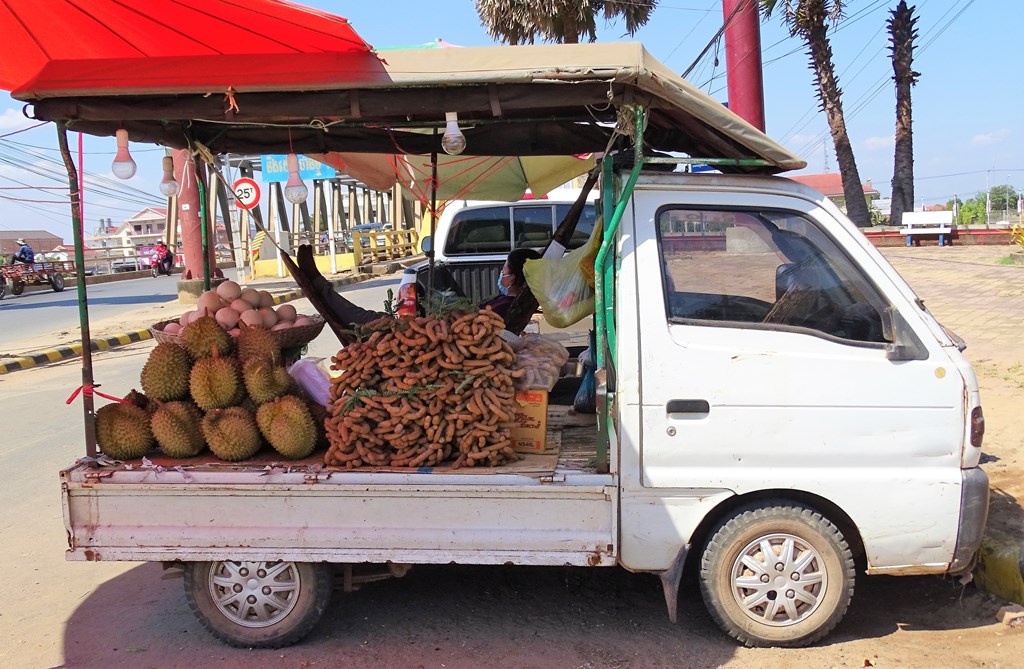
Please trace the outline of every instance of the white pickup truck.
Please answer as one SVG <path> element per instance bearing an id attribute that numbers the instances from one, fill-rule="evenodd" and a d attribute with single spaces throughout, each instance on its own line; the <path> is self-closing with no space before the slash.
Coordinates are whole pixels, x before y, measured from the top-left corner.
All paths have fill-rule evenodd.
<path id="1" fill-rule="evenodd" d="M 171 103 L 147 90 L 134 97 L 103 97 L 102 87 L 82 105 L 71 95 L 33 98 L 36 117 L 111 134 L 134 114 L 133 137 L 171 143 L 192 137 L 214 152 L 255 145 L 390 150 L 397 144 L 429 153 L 431 135 L 400 130 L 454 108 L 480 125 L 465 128 L 468 145 L 499 155 L 512 149 L 571 153 L 632 146 L 633 164 L 617 170 L 604 160 L 599 208 L 605 235 L 596 263 L 598 416 L 583 419 L 552 405 L 548 452 L 494 469 L 331 470 L 315 458 L 271 468 L 266 461 L 130 468 L 84 460 L 60 473 L 70 560 L 157 560 L 185 566 L 188 598 L 205 625 L 228 644 L 278 647 L 309 633 L 328 603 L 335 569 L 347 583 L 404 574 L 411 565 L 440 563 L 617 567 L 659 575 L 672 619 L 682 572 L 696 571 L 709 612 L 727 633 L 746 645 L 802 646 L 820 639 L 840 622 L 852 597 L 856 569 L 871 574 L 958 574 L 971 568 L 987 516 L 988 483 L 979 463 L 984 425 L 976 377 L 957 343 L 860 231 L 819 193 L 772 174 L 804 163 L 632 46 L 599 44 L 388 52 L 389 80 L 375 85 L 360 81 L 325 91 L 241 92 L 238 126 L 210 107 L 216 97 L 185 91 Z M 690 154 L 689 162 L 709 162 L 732 174 L 644 173 L 646 145 Z M 333 122 L 349 108 L 360 112 L 347 126 Z"/>

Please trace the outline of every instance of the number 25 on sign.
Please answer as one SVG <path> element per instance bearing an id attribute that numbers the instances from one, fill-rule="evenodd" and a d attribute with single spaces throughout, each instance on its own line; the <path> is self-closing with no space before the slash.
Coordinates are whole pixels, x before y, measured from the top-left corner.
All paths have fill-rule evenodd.
<path id="1" fill-rule="evenodd" d="M 259 202 L 261 193 L 258 183 L 252 179 L 248 178 L 240 178 L 234 182 L 233 187 L 237 207 L 248 210 L 254 208 Z"/>

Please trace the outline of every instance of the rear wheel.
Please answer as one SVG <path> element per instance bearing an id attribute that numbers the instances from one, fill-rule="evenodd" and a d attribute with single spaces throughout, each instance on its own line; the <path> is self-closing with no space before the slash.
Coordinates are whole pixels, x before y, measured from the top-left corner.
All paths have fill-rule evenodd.
<path id="1" fill-rule="evenodd" d="M 0 277 L 0 301 L 6 296 L 7 288 L 7 281 L 5 277 Z"/>
<path id="2" fill-rule="evenodd" d="M 731 636 L 748 646 L 774 646 L 797 647 L 811 644 L 827 635 L 843 617 L 852 598 L 854 586 L 854 563 L 850 549 L 838 528 L 818 513 L 799 506 L 780 505 L 743 509 L 718 528 L 705 547 L 701 562 L 700 583 L 705 604 L 718 624 Z"/>
<path id="3" fill-rule="evenodd" d="M 24 282 L 16 280 L 12 280 L 11 291 L 13 295 L 17 296 L 22 294 L 24 290 L 25 284 Z"/>
<path id="4" fill-rule="evenodd" d="M 188 563 L 185 572 L 185 588 L 190 607 L 207 629 L 217 638 L 235 647 L 278 648 L 296 643 L 308 634 L 319 620 L 328 606 L 333 586 L 333 571 L 329 565 L 308 563 L 219 561 Z"/>
<path id="5" fill-rule="evenodd" d="M 50 276 L 50 283 L 52 288 L 54 292 L 60 292 L 64 290 L 65 286 L 65 282 L 64 278 L 62 274 L 57 273 Z"/>

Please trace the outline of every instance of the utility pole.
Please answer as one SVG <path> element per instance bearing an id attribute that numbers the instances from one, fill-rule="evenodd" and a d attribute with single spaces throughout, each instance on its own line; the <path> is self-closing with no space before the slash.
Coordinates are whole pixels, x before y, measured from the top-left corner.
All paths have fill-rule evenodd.
<path id="1" fill-rule="evenodd" d="M 763 84 L 758 0 L 723 0 L 724 31 L 729 109 L 761 131 L 765 130 Z"/>

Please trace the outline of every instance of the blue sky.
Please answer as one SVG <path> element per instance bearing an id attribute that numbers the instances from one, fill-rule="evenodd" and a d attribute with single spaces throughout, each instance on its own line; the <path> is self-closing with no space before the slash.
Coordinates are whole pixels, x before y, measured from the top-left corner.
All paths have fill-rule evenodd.
<path id="1" fill-rule="evenodd" d="M 918 205 L 944 203 L 955 193 L 965 199 L 985 190 L 988 185 L 1010 184 L 1020 191 L 1024 186 L 1024 74 L 1021 70 L 1021 35 L 1024 28 L 1024 3 L 969 0 L 917 0 L 918 36 L 914 67 L 922 75 L 913 92 L 916 194 Z M 894 97 L 885 23 L 897 0 L 848 0 L 846 18 L 835 26 L 832 36 L 833 55 L 842 88 L 848 127 L 862 180 L 870 179 L 883 196 L 889 196 L 893 157 Z M 777 17 L 762 25 L 767 133 L 807 160 L 807 172 L 838 171 L 824 115 L 818 110 L 806 53 L 799 39 L 789 37 Z M 374 46 L 421 44 L 439 38 L 465 47 L 494 44 L 480 24 L 472 0 L 358 2 L 330 0 L 302 0 L 304 4 L 346 16 L 357 31 Z M 45 160 L 59 160 L 53 126 L 47 126 L 0 139 L 0 230 L 43 228 L 71 240 L 67 205 L 15 202 L 3 198 L 56 199 L 38 191 L 6 189 L 20 184 L 66 186 L 66 177 Z M 642 42 L 653 56 L 678 73 L 690 67 L 723 22 L 721 0 L 661 0 L 648 25 L 630 39 L 620 24 L 599 25 L 599 41 L 635 40 Z M 85 138 L 87 182 L 86 203 L 87 230 L 102 216 L 120 222 L 149 202 L 158 205 L 160 148 L 134 144 L 132 150 L 141 168 L 120 201 L 102 188 L 114 153 L 114 139 Z M 690 81 L 721 101 L 727 100 L 724 51 L 718 46 L 719 65 L 713 63 L 715 48 L 694 69 Z M 33 125 L 21 115 L 20 104 L 6 96 L 0 102 L 0 136 Z M 25 172 L 23 164 L 35 164 L 42 176 Z"/>

